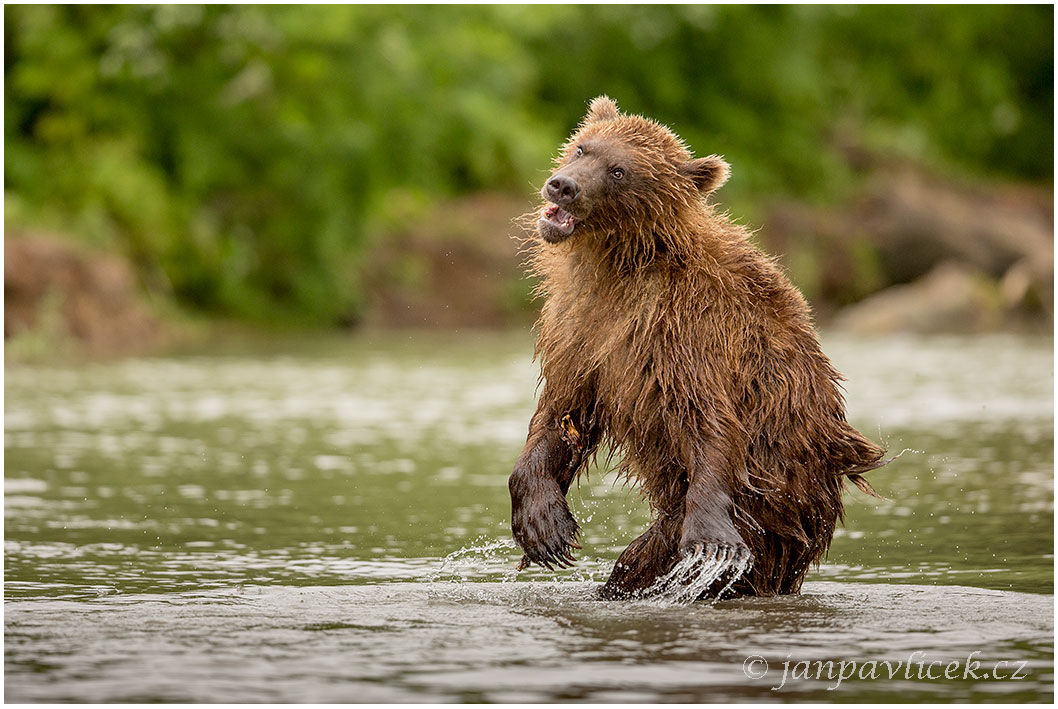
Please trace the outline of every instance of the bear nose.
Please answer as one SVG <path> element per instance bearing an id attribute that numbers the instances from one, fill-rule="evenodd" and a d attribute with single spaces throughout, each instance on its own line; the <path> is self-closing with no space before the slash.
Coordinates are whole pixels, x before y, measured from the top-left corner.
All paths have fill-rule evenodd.
<path id="1" fill-rule="evenodd" d="M 565 175 L 559 174 L 551 177 L 546 184 L 547 196 L 549 200 L 557 204 L 563 205 L 568 204 L 575 200 L 579 194 L 579 188 L 576 182 L 571 178 Z"/>

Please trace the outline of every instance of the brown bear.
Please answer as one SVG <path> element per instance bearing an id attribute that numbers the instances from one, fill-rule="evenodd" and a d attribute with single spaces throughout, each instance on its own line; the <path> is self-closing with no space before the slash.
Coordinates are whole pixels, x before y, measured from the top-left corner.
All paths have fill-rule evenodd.
<path id="1" fill-rule="evenodd" d="M 883 465 L 884 450 L 847 424 L 839 374 L 820 349 L 806 302 L 777 265 L 750 242 L 748 231 L 706 201 L 728 179 L 729 165 L 716 155 L 696 159 L 671 129 L 645 117 L 622 114 L 613 100 L 602 95 L 591 102 L 589 111 L 556 160 L 557 168 L 540 191 L 547 204 L 531 216 L 535 224 L 528 242 L 529 269 L 540 278 L 543 298 L 536 355 L 540 362 L 542 390 L 526 444 L 510 477 L 513 536 L 530 561 L 550 568 L 570 565 L 579 529 L 564 499 L 571 483 L 604 442 L 623 457 L 617 471 L 639 484 L 652 509 L 654 523 L 622 553 L 600 594 L 606 598 L 632 597 L 658 591 L 660 584 L 694 589 L 693 596 L 790 594 L 798 592 L 808 569 L 825 555 L 842 512 L 845 479 L 874 494 L 860 474 Z"/>

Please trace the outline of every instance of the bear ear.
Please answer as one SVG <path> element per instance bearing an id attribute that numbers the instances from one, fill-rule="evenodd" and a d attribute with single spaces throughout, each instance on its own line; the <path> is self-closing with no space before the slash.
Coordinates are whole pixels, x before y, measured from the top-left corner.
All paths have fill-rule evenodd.
<path id="1" fill-rule="evenodd" d="M 712 155 L 705 157 L 691 160 L 682 164 L 679 168 L 679 172 L 690 179 L 698 188 L 702 194 L 707 195 L 719 188 L 727 181 L 730 173 L 730 167 L 720 156 Z"/>
<path id="2" fill-rule="evenodd" d="M 590 103 L 588 112 L 584 118 L 583 125 L 587 125 L 598 122 L 613 120 L 620 116 L 619 110 L 615 101 L 604 95 L 601 95 L 592 100 Z"/>

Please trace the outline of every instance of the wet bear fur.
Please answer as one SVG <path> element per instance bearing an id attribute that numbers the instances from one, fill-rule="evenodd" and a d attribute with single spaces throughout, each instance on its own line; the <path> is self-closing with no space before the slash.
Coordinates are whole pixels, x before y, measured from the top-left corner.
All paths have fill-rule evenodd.
<path id="1" fill-rule="evenodd" d="M 752 563 L 730 590 L 739 596 L 798 593 L 807 572 L 824 557 L 843 513 L 842 494 L 847 480 L 872 493 L 862 474 L 883 464 L 884 450 L 847 424 L 840 375 L 820 349 L 806 301 L 775 263 L 750 242 L 748 231 L 715 208 L 707 198 L 726 181 L 730 167 L 717 155 L 697 159 L 671 130 L 650 119 L 621 113 L 612 99 L 597 97 L 577 130 L 561 149 L 527 242 L 530 270 L 539 277 L 543 303 L 536 354 L 541 366 L 542 388 L 525 447 L 510 477 L 513 536 L 525 553 L 523 564 L 535 562 L 549 568 L 570 565 L 579 529 L 564 499 L 571 483 L 604 443 L 619 460 L 618 471 L 638 484 L 651 506 L 654 523 L 622 553 L 600 594 L 608 599 L 641 596 L 684 557 L 696 553 L 736 567 L 736 560 Z M 702 596 L 715 595 L 724 583 L 723 577 Z"/>

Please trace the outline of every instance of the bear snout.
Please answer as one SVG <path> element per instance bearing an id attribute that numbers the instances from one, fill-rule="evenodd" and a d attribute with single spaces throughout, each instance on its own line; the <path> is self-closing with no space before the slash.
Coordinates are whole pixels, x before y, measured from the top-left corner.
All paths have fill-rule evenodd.
<path id="1" fill-rule="evenodd" d="M 566 175 L 560 174 L 554 174 L 547 182 L 545 186 L 545 198 L 557 205 L 563 206 L 567 206 L 576 200 L 580 193 L 580 188 L 574 179 Z"/>

